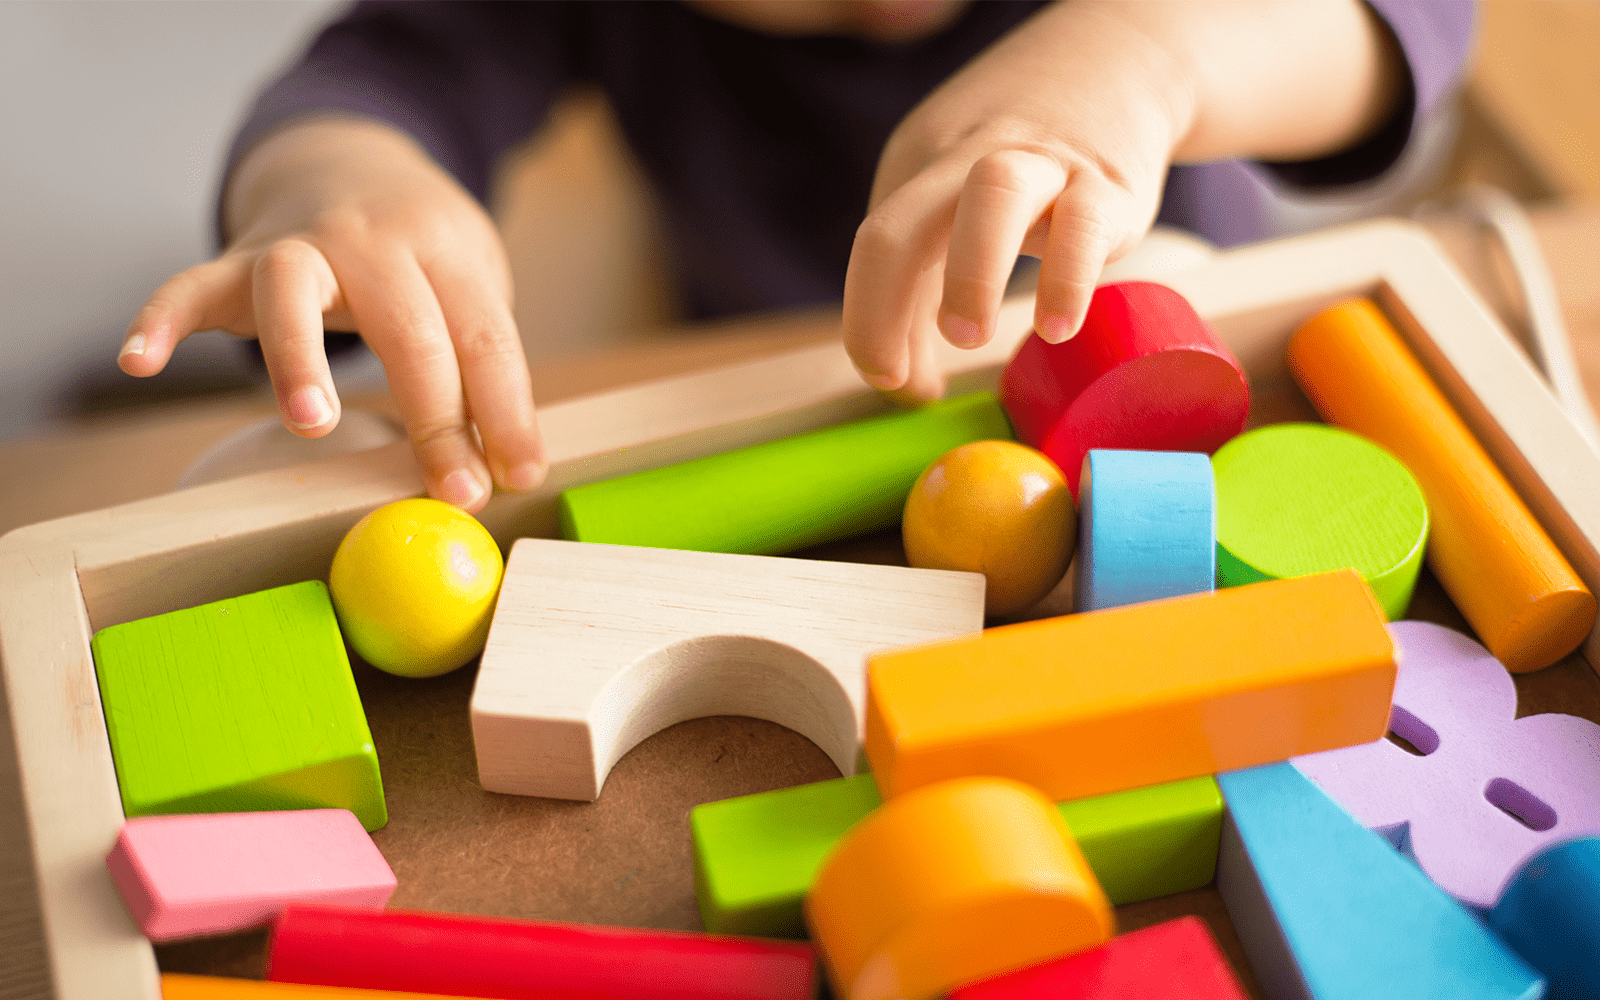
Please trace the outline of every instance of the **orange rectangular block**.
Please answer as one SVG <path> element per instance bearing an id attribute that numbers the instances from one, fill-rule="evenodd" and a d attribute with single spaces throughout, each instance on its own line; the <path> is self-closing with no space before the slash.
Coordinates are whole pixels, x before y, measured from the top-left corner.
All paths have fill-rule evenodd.
<path id="1" fill-rule="evenodd" d="M 168 973 L 161 976 L 162 1000 L 452 1000 L 441 995 L 288 984 L 231 978 Z M 459 997 L 453 1000 L 472 1000 Z"/>
<path id="2" fill-rule="evenodd" d="M 1008 777 L 1033 785 L 1055 800 L 1072 799 L 1282 760 L 1300 754 L 1376 740 L 1386 732 L 1396 670 L 1393 646 L 1378 602 L 1354 570 L 1341 571 L 989 629 L 977 636 L 870 656 L 865 749 L 884 798 L 933 782 L 972 774 Z"/>

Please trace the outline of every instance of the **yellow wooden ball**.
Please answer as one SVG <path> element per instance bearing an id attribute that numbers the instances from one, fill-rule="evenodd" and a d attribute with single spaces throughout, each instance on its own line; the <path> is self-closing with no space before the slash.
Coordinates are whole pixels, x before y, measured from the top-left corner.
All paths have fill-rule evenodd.
<path id="1" fill-rule="evenodd" d="M 1071 561 L 1077 538 L 1076 507 L 1062 474 L 1043 453 L 1010 441 L 978 441 L 955 448 L 931 464 L 915 482 L 904 509 L 902 531 L 907 558 L 913 567 L 981 572 L 987 577 L 986 614 L 1013 615 L 1036 603 L 1058 583 Z"/>
<path id="2" fill-rule="evenodd" d="M 483 650 L 503 573 L 503 560 L 493 537 L 475 518 L 452 505 L 428 498 L 415 498 L 388 504 L 366 515 L 346 534 L 333 559 L 329 579 L 330 594 L 344 637 L 366 662 L 395 675 L 419 678 L 437 676 L 463 666 Z"/>

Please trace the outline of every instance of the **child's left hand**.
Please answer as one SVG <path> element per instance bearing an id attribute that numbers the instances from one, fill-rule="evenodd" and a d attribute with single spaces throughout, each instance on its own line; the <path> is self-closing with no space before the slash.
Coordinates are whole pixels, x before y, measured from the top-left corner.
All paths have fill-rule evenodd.
<path id="1" fill-rule="evenodd" d="M 879 163 L 868 215 L 856 235 L 846 282 L 843 325 L 846 350 L 869 384 L 913 401 L 937 398 L 944 388 L 931 351 L 939 334 L 958 347 L 977 347 L 992 338 L 1003 293 L 1019 253 L 1041 258 L 1034 327 L 1046 341 L 1061 342 L 1078 331 L 1102 267 L 1131 250 L 1155 218 L 1169 162 L 1233 156 L 1299 160 L 1329 153 L 1357 141 L 1383 122 L 1396 105 L 1403 66 L 1387 30 L 1365 6 L 1352 0 L 1321 4 L 1176 0 L 1073 0 L 1044 9 L 936 90 L 896 128 Z"/>

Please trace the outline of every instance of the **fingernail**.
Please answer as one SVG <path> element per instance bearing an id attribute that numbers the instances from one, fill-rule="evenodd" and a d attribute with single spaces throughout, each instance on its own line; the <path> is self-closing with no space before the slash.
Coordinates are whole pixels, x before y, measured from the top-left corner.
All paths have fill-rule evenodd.
<path id="1" fill-rule="evenodd" d="M 862 379 L 870 386 L 881 391 L 890 391 L 899 387 L 901 382 L 890 375 L 867 370 L 857 365 L 857 370 Z"/>
<path id="2" fill-rule="evenodd" d="M 147 339 L 143 333 L 137 333 L 127 338 L 119 354 L 119 358 L 134 355 L 143 355 L 146 349 Z"/>
<path id="3" fill-rule="evenodd" d="M 1075 332 L 1067 319 L 1060 315 L 1046 315 L 1039 320 L 1037 330 L 1041 338 L 1052 344 L 1059 344 L 1070 338 Z"/>
<path id="4" fill-rule="evenodd" d="M 979 346 L 982 338 L 981 330 L 978 324 L 970 319 L 952 314 L 947 314 L 940 319 L 939 326 L 946 340 L 956 347 L 969 348 Z"/>
<path id="5" fill-rule="evenodd" d="M 518 491 L 525 491 L 533 489 L 542 482 L 545 474 L 545 468 L 540 462 L 530 461 L 516 466 L 507 473 L 505 481 L 508 488 Z"/>
<path id="6" fill-rule="evenodd" d="M 292 394 L 289 401 L 289 409 L 291 422 L 296 429 L 304 430 L 319 427 L 328 422 L 334 415 L 326 395 L 319 387 L 307 387 Z"/>
<path id="7" fill-rule="evenodd" d="M 466 470 L 458 470 L 446 476 L 441 485 L 442 500 L 463 508 L 472 507 L 484 494 L 484 488 L 478 478 Z"/>

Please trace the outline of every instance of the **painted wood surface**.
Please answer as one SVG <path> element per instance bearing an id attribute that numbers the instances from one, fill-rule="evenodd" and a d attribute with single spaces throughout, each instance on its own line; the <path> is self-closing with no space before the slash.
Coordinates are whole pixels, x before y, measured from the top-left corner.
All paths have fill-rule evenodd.
<path id="1" fill-rule="evenodd" d="M 1289 758 L 1300 753 L 1370 741 L 1385 732 L 1395 671 L 1393 646 L 1372 593 L 1351 569 L 990 629 L 979 635 L 869 657 L 866 751 L 881 791 L 887 799 L 935 781 L 975 774 L 1002 775 L 1034 785 L 1055 800 L 1077 798 Z"/>
<path id="2" fill-rule="evenodd" d="M 1191 915 L 1117 936 L 1097 948 L 956 989 L 949 1000 L 1147 1000 L 1167 997 L 1188 1000 L 1244 1000 L 1247 996 L 1203 921 Z"/>
<path id="3" fill-rule="evenodd" d="M 1369 438 L 1402 460 L 1421 485 L 1431 516 L 1430 567 L 1484 643 L 1507 668 L 1518 672 L 1546 667 L 1572 651 L 1593 630 L 1596 599 L 1374 304 L 1363 299 L 1339 304 L 1306 322 L 1291 341 L 1287 358 L 1296 380 L 1325 419 Z M 1584 444 L 1581 453 L 1592 459 L 1594 452 Z"/>
<path id="4" fill-rule="evenodd" d="M 977 439 L 1010 439 L 1010 429 L 996 399 L 986 392 L 939 402 L 923 408 L 884 415 L 571 489 L 561 496 L 562 537 L 577 541 L 735 553 L 776 555 L 897 524 L 912 484 L 929 464 L 951 448 Z"/>
<path id="5" fill-rule="evenodd" d="M 1213 590 L 1216 577 L 1217 507 L 1211 460 L 1201 453 L 1091 449 L 1084 458 L 1080 480 L 1080 541 L 1075 573 L 1074 610 L 1090 611 Z"/>
<path id="6" fill-rule="evenodd" d="M 746 715 L 780 723 L 814 740 L 845 774 L 854 773 L 861 743 L 865 656 L 874 650 L 978 632 L 982 628 L 983 577 L 972 573 L 524 538 L 513 546 L 472 698 L 473 731 L 481 784 L 490 791 L 593 801 L 615 761 L 643 739 L 676 722 L 708 715 Z"/>
<path id="7" fill-rule="evenodd" d="M 1369 585 L 1391 621 L 1405 616 L 1427 542 L 1429 519 L 1422 491 L 1405 466 L 1381 448 L 1351 432 L 1319 424 L 1289 423 L 1254 429 L 1230 441 L 1213 456 L 1217 502 L 1217 571 L 1219 586 L 1231 586 L 1353 567 Z"/>
<path id="8" fill-rule="evenodd" d="M 325 583 L 312 580 L 106 628 L 93 638 L 94 660 L 126 816 L 333 807 L 352 810 L 368 830 L 380 828 L 387 819 L 377 758 Z"/>
<path id="9" fill-rule="evenodd" d="M 579 996 L 596 1000 L 811 1000 L 816 986 L 813 948 L 803 943 L 554 922 L 476 918 L 450 914 L 314 905 L 291 905 L 273 923 L 266 978 L 278 982 L 516 1000 L 550 1000 Z"/>
<path id="10" fill-rule="evenodd" d="M 106 863 L 129 910 L 147 937 L 157 942 L 207 934 L 220 934 L 265 925 L 289 902 L 324 902 L 383 907 L 397 886 L 395 875 L 354 814 L 345 809 L 303 810 L 140 817 L 126 822 Z"/>
<path id="11" fill-rule="evenodd" d="M 984 777 L 936 783 L 884 804 L 851 829 L 824 862 L 806 902 L 806 917 L 815 943 L 840 1000 L 932 1000 L 956 986 L 1095 946 L 1115 933 L 1112 910 L 1060 813 L 1036 790 L 1009 780 Z"/>
<path id="12" fill-rule="evenodd" d="M 1488 916 L 1489 925 L 1549 980 L 1548 1000 L 1582 1000 L 1600 995 L 1600 838 L 1589 837 L 1550 847 L 1524 864 Z"/>
<path id="13" fill-rule="evenodd" d="M 1102 286 L 1095 291 L 1081 329 L 1072 339 L 1052 346 L 1035 335 L 1026 338 L 1001 377 L 1001 400 L 1021 441 L 1044 452 L 1061 468 L 1077 498 L 1079 473 L 1085 455 L 1091 448 L 1212 452 L 1243 429 L 1249 408 L 1249 390 L 1239 362 L 1182 295 L 1166 285 L 1131 280 Z"/>
<path id="14" fill-rule="evenodd" d="M 439 1000 L 438 994 L 363 990 L 275 983 L 256 980 L 180 974 L 163 974 L 161 978 L 162 1000 Z"/>
<path id="15" fill-rule="evenodd" d="M 1266 1000 L 1414 1000 L 1419 997 L 1448 997 L 1454 1000 L 1538 1000 L 1545 986 L 1540 976 L 1379 835 L 1361 826 L 1289 763 L 1281 763 L 1217 776 L 1227 805 L 1216 881 Z"/>
<path id="16" fill-rule="evenodd" d="M 872 775 L 864 774 L 703 804 L 689 814 L 695 858 L 696 894 L 707 931 L 779 937 L 804 937 L 803 900 L 825 859 L 847 830 L 882 804 Z M 1221 819 L 1221 797 L 1210 775 L 1057 804 L 1104 893 L 1117 906 L 1202 887 L 1213 879 Z"/>
<path id="17" fill-rule="evenodd" d="M 1441 887 L 1466 904 L 1482 909 L 1493 907 L 1510 879 L 1539 852 L 1568 839 L 1600 836 L 1600 724 L 1574 716 L 1549 713 L 1516 718 L 1516 688 L 1506 669 L 1472 638 L 1426 621 L 1391 623 L 1400 662 L 1389 729 L 1420 752 L 1415 755 L 1388 739 L 1294 759 L 1294 764 L 1365 826 L 1387 833 Z"/>
<path id="18" fill-rule="evenodd" d="M 21 528 L 0 539 L 0 651 L 25 814 L 31 882 L 7 882 L 19 894 L 35 893 L 45 963 L 30 918 L 0 928 L 0 984 L 29 997 L 155 999 L 160 991 L 150 946 L 127 915 L 102 864 L 123 821 L 89 646 L 93 629 L 318 576 L 347 528 L 373 507 L 422 492 L 408 446 L 394 445 L 377 451 L 235 479 Z M 1222 253 L 1215 262 L 1162 278 L 1192 303 L 1256 380 L 1283 376 L 1283 346 L 1298 325 L 1322 309 L 1355 295 L 1374 296 L 1441 390 L 1589 586 L 1600 586 L 1600 467 L 1522 352 L 1422 230 L 1390 219 Z M 718 452 L 884 411 L 889 404 L 862 384 L 837 342 L 576 398 L 540 410 L 552 471 L 546 485 L 527 495 L 495 495 L 481 517 L 504 546 L 517 536 L 557 534 L 556 497 L 567 487 Z M 955 393 L 995 387 L 1002 365 L 1031 326 L 1033 303 L 1024 297 L 1006 303 L 991 344 L 969 352 L 933 345 Z M 647 375 L 659 362 L 607 357 L 583 376 L 591 388 L 618 385 L 618 372 Z M 1600 637 L 1592 632 L 1584 655 L 1600 661 Z"/>
<path id="19" fill-rule="evenodd" d="M 1077 535 L 1076 507 L 1060 472 L 1043 453 L 1011 441 L 989 440 L 964 444 L 939 457 L 924 470 L 913 485 L 904 506 L 901 531 L 907 561 L 914 567 L 981 572 L 986 578 L 986 614 L 1008 616 L 1026 611 L 1052 590 L 1065 573 L 1073 557 Z"/>

